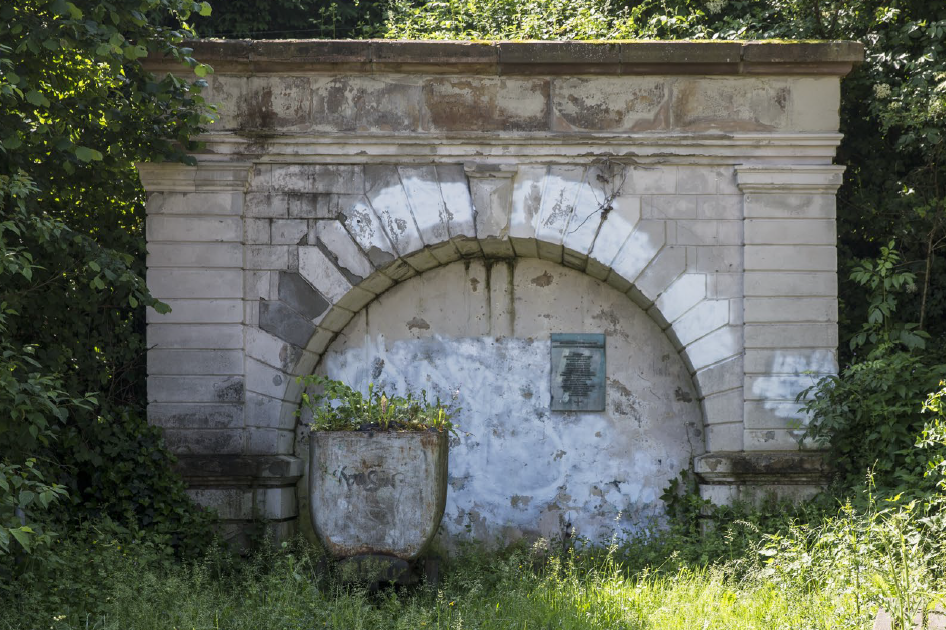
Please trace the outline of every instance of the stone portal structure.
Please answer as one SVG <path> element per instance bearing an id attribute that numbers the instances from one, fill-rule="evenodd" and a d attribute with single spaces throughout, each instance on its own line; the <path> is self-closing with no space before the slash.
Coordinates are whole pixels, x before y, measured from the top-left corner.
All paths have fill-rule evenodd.
<path id="1" fill-rule="evenodd" d="M 859 43 L 761 43 L 755 42 L 495 43 L 336 41 L 201 41 L 193 55 L 215 67 L 206 96 L 219 107 L 220 119 L 206 136 L 196 167 L 146 163 L 138 166 L 147 192 L 148 281 L 154 295 L 173 307 L 168 315 L 148 313 L 149 420 L 162 427 L 198 502 L 216 507 L 236 531 L 261 518 L 288 534 L 304 516 L 305 429 L 298 424 L 299 376 L 317 371 L 355 384 L 428 390 L 431 396 L 458 396 L 463 436 L 453 443 L 445 532 L 486 538 L 570 532 L 597 538 L 660 515 L 659 491 L 683 469 L 695 467 L 703 494 L 719 502 L 765 490 L 804 496 L 821 482 L 826 469 L 819 452 L 799 448 L 798 391 L 836 369 L 837 321 L 835 194 L 844 168 L 832 165 L 838 134 L 839 81 L 864 54 Z M 552 333 L 605 333 L 607 365 L 605 411 L 551 411 L 548 344 Z M 150 70 L 179 70 L 153 58 Z"/>

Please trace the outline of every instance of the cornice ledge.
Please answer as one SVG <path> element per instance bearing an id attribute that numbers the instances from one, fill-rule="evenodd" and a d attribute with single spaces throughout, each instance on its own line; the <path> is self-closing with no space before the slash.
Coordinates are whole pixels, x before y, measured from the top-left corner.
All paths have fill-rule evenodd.
<path id="1" fill-rule="evenodd" d="M 179 163 L 140 163 L 136 164 L 143 187 L 149 192 L 244 192 L 248 189 L 252 174 L 253 165 L 249 162 L 201 162 L 196 166 L 190 166 Z"/>
<path id="2" fill-rule="evenodd" d="M 825 452 L 819 451 L 761 451 L 757 452 L 721 452 L 709 453 L 696 457 L 694 461 L 694 471 L 701 482 L 711 485 L 795 485 L 824 484 L 830 476 L 832 470 Z"/>
<path id="3" fill-rule="evenodd" d="M 838 165 L 809 165 L 739 165 L 735 166 L 737 185 L 744 193 L 777 193 L 781 192 L 804 193 L 835 193 L 843 181 L 842 175 L 846 167 Z"/>

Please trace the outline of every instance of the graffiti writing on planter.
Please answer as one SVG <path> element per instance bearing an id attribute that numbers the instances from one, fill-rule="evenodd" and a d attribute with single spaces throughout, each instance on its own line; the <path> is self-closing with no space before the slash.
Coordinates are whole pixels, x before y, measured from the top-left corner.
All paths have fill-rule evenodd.
<path id="1" fill-rule="evenodd" d="M 366 471 L 354 472 L 347 471 L 347 467 L 343 467 L 333 475 L 341 481 L 339 482 L 344 482 L 348 490 L 357 487 L 370 492 L 374 492 L 387 487 L 394 488 L 396 480 L 402 473 L 397 472 L 391 473 L 383 470 L 375 469 Z"/>

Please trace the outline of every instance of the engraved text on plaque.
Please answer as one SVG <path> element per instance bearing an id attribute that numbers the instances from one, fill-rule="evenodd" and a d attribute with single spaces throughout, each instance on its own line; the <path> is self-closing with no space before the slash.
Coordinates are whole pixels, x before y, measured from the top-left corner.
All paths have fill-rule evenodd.
<path id="1" fill-rule="evenodd" d="M 605 358 L 605 335 L 597 333 L 572 333 L 566 334 L 552 333 L 551 341 L 551 411 L 603 411 L 606 407 L 605 384 L 606 367 Z"/>

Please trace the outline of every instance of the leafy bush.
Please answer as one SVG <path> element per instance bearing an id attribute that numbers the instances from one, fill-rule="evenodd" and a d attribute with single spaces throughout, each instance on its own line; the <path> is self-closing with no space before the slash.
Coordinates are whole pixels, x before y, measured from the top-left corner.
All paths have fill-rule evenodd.
<path id="1" fill-rule="evenodd" d="M 314 388 L 321 391 L 312 394 L 307 390 L 302 395 L 302 408 L 312 414 L 310 426 L 313 431 L 349 431 L 353 430 L 416 431 L 434 430 L 455 432 L 455 428 L 450 419 L 457 411 L 443 404 L 439 397 L 435 403 L 428 402 L 426 390 L 422 390 L 420 398 L 415 398 L 410 391 L 406 397 L 389 396 L 384 392 L 374 391 L 373 384 L 369 384 L 367 396 L 343 383 L 316 375 L 298 378 L 307 388 Z"/>
<path id="2" fill-rule="evenodd" d="M 12 551 L 11 542 L 15 541 L 24 552 L 31 553 L 42 547 L 50 546 L 55 536 L 55 532 L 44 531 L 41 523 L 27 521 L 27 514 L 35 505 L 44 511 L 66 494 L 64 486 L 47 483 L 42 474 L 35 467 L 35 460 L 29 459 L 23 466 L 0 463 L 0 553 L 8 554 Z M 6 567 L 0 566 L 0 576 Z"/>
<path id="3" fill-rule="evenodd" d="M 928 335 L 915 324 L 897 321 L 898 296 L 907 293 L 915 278 L 913 273 L 899 269 L 900 255 L 891 244 L 882 248 L 879 259 L 856 261 L 852 266 L 851 279 L 864 289 L 868 305 L 867 320 L 851 338 L 849 345 L 856 359 L 837 376 L 825 377 L 798 396 L 810 418 L 806 436 L 829 448 L 835 469 L 846 488 L 859 487 L 868 468 L 874 471 L 877 485 L 885 491 L 921 492 L 930 490 L 929 484 L 923 483 L 926 464 L 923 455 L 914 448 L 918 437 L 923 429 L 922 401 L 946 373 L 946 364 L 935 363 L 935 356 L 924 352 Z"/>
<path id="4" fill-rule="evenodd" d="M 18 596 L 29 578 L 21 574 L 53 570 L 61 549 L 51 531 L 66 535 L 80 523 L 116 520 L 129 533 L 146 526 L 170 549 L 188 554 L 208 538 L 208 517 L 194 507 L 170 467 L 174 459 L 144 418 L 144 309 L 168 310 L 149 294 L 144 277 L 143 196 L 133 163 L 150 160 L 191 160 L 185 154 L 197 147 L 188 138 L 213 118 L 199 94 L 202 82 L 144 73 L 137 60 L 150 53 L 163 54 L 192 67 L 200 77 L 210 70 L 192 59 L 183 42 L 189 31 L 184 22 L 192 12 L 209 13 L 209 5 L 191 0 L 116 0 L 111 3 L 25 0 L 0 4 L 0 462 L 10 486 L 0 485 L 0 519 L 12 538 L 6 549 L 0 549 L 0 582 Z M 36 537 L 21 537 L 23 520 Z M 172 26 L 161 25 L 162 12 Z"/>

